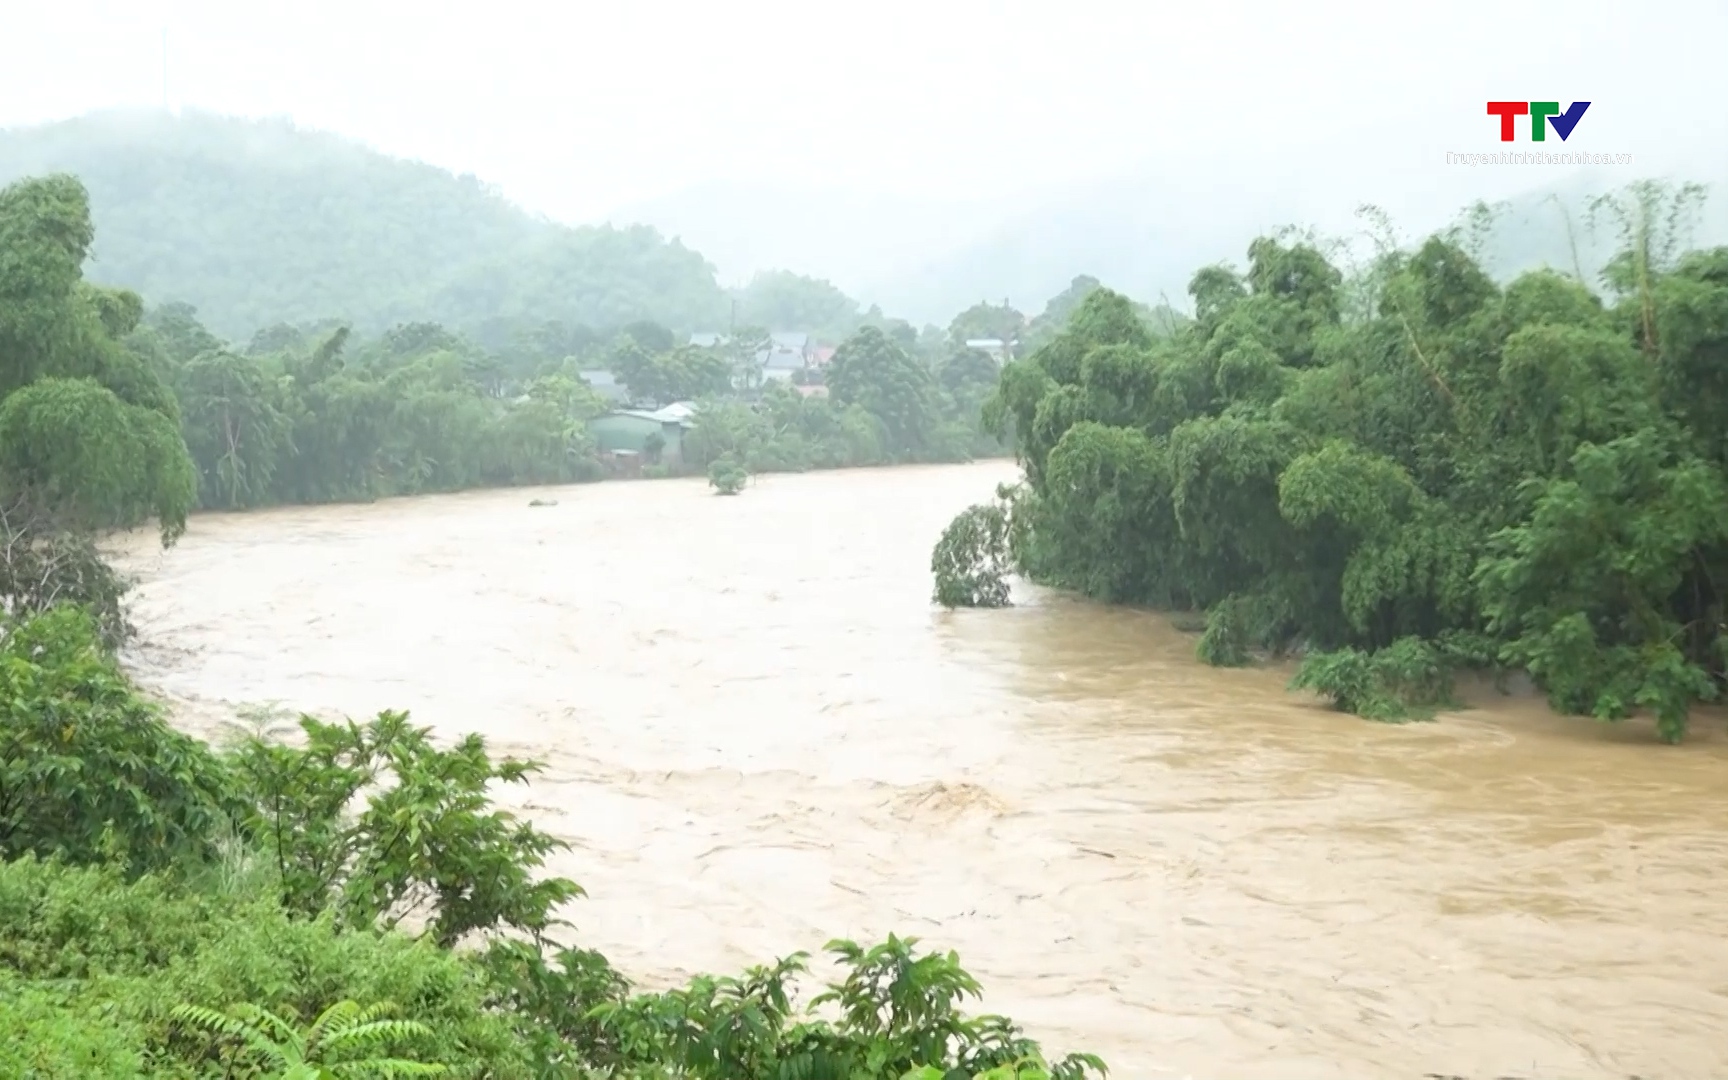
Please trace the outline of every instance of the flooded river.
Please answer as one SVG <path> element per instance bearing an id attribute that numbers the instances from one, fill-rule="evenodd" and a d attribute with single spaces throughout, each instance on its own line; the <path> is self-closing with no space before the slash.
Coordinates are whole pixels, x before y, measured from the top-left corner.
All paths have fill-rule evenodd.
<path id="1" fill-rule="evenodd" d="M 1153 614 L 1101 608 L 1030 590 L 1012 610 L 945 613 L 929 605 L 929 549 L 944 523 L 1014 472 L 998 464 L 767 477 L 737 499 L 715 498 L 697 481 L 626 483 L 200 517 L 175 550 L 131 549 L 142 644 L 129 663 L 199 731 L 249 702 L 355 716 L 397 706 L 449 733 L 478 730 L 499 750 L 542 757 L 550 768 L 524 799 L 538 823 L 575 845 L 556 865 L 590 891 L 570 912 L 579 938 L 649 985 L 897 931 L 958 952 L 987 988 L 986 1008 L 1012 1015 L 1052 1049 L 1102 1052 L 1118 1077 L 1299 1080 L 1457 1076 L 1672 1080 L 1728 1076 L 1728 753 L 1716 718 L 1686 747 L 1655 746 L 1647 728 L 1552 719 L 1532 701 L 1498 701 L 1427 724 L 1391 728 L 1337 715 L 1283 692 L 1287 671 L 1212 671 L 1193 661 L 1193 640 Z"/>

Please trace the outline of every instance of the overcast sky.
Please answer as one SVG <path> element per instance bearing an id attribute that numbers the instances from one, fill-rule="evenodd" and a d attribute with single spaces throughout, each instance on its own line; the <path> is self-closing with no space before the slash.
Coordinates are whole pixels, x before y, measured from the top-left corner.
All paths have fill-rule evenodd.
<path id="1" fill-rule="evenodd" d="M 448 4 L 315 0 L 265 5 L 236 0 L 0 0 L 0 126 L 42 122 L 105 107 L 161 103 L 163 28 L 168 30 L 169 101 L 230 113 L 280 115 L 490 180 L 530 207 L 567 219 L 590 219 L 703 182 L 759 179 L 937 199 L 987 197 L 998 202 L 1143 165 L 1207 174 L 1228 159 L 1243 183 L 1337 190 L 1377 188 L 1390 177 L 1413 191 L 1459 183 L 1440 163 L 1446 150 L 1498 149 L 1488 98 L 1593 102 L 1567 147 L 1685 161 L 1701 146 L 1728 146 L 1728 0 L 1390 3 L 1055 2 L 754 0 Z M 1487 195 L 1531 185 L 1528 172 L 1474 170 Z"/>

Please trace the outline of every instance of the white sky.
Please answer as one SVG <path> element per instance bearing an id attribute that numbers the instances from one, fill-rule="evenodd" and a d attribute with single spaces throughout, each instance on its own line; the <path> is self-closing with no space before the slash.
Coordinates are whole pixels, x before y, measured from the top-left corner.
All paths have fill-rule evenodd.
<path id="1" fill-rule="evenodd" d="M 791 0 L 427 3 L 303 0 L 265 5 L 237 0 L 0 0 L 0 127 L 45 121 L 104 107 L 161 103 L 161 29 L 168 28 L 170 101 L 228 113 L 281 115 L 492 181 L 526 205 L 564 219 L 591 219 L 707 181 L 758 180 L 936 199 L 1014 197 L 1144 165 L 1218 175 L 1240 184 L 1334 191 L 1457 186 L 1456 172 L 1439 166 L 1445 150 L 1499 149 L 1487 99 L 1591 100 L 1590 110 L 1565 148 L 1634 153 L 1654 163 L 1728 145 L 1728 0 L 1505 0 L 1410 4 L 1329 0 L 1296 3 L 894 0 L 843 3 Z M 1474 170 L 1485 195 L 1532 186 L 1517 170 Z"/>

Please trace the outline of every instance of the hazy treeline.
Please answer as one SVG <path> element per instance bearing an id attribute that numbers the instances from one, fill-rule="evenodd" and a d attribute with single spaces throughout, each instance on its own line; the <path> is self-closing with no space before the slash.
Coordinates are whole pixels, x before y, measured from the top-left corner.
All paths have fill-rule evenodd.
<path id="1" fill-rule="evenodd" d="M 1329 694 L 1342 708 L 1391 720 L 1448 702 L 1453 670 L 1464 665 L 1528 670 L 1559 710 L 1616 719 L 1647 709 L 1665 740 L 1681 738 L 1692 703 L 1717 698 L 1723 684 L 1728 530 L 1728 249 L 1686 250 L 1701 191 L 1645 182 L 1604 200 L 1598 209 L 1622 225 L 1622 249 L 1602 273 L 1601 289 L 1557 271 L 1529 272 L 1501 288 L 1468 252 L 1469 229 L 1432 237 L 1412 250 L 1390 246 L 1348 276 L 1310 242 L 1265 238 L 1251 245 L 1246 271 L 1210 266 L 1192 277 L 1195 322 L 1162 339 L 1151 337 L 1120 295 L 1095 291 L 1056 338 L 1006 369 L 987 411 L 996 430 L 1011 431 L 1027 480 L 997 505 L 975 508 L 951 526 L 936 554 L 940 599 L 951 604 L 1005 602 L 999 578 L 1008 568 L 1103 599 L 1208 613 L 1199 654 L 1214 664 L 1242 663 L 1258 650 L 1306 652 L 1297 684 Z"/>
<path id="2" fill-rule="evenodd" d="M 482 487 L 598 480 L 604 472 L 587 422 L 613 407 L 584 378 L 585 372 L 608 370 L 643 407 L 693 400 L 698 407 L 682 467 L 699 470 L 722 453 L 732 453 L 751 471 L 789 471 L 921 461 L 958 461 L 1002 451 L 1001 443 L 981 429 L 981 405 L 998 375 L 997 361 L 959 343 L 940 346 L 928 360 L 911 334 L 894 336 L 868 324 L 843 341 L 824 372 L 798 373 L 798 385 L 827 382 L 820 396 L 801 394 L 797 385 L 763 379 L 757 353 L 768 333 L 745 329 L 718 347 L 692 347 L 662 325 L 642 320 L 609 333 L 543 322 L 493 350 L 433 323 L 407 324 L 363 340 L 343 327 L 268 327 L 240 349 L 216 339 L 183 304 L 153 310 L 114 342 L 170 395 L 195 469 L 197 507 L 231 509 L 275 504 L 355 500 Z"/>

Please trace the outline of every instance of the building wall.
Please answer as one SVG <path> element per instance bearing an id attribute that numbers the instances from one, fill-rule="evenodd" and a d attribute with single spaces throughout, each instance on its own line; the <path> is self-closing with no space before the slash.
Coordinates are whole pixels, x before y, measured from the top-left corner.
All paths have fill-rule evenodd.
<path id="1" fill-rule="evenodd" d="M 648 437 L 657 433 L 663 437 L 665 444 L 662 454 L 662 462 L 681 461 L 681 440 L 683 431 L 681 425 L 625 414 L 613 413 L 591 420 L 587 427 L 594 436 L 599 449 L 604 452 L 627 451 L 644 454 Z"/>

